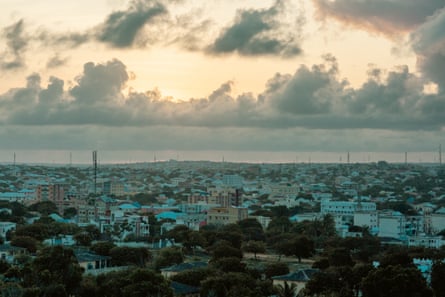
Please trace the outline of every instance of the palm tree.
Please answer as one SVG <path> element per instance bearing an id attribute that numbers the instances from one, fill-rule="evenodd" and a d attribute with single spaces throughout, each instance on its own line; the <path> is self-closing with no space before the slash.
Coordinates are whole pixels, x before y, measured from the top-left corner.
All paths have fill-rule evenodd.
<path id="1" fill-rule="evenodd" d="M 275 286 L 277 293 L 278 296 L 281 297 L 295 297 L 297 292 L 297 286 L 295 283 L 291 283 L 289 284 L 285 281 L 283 285 L 280 284 Z"/>

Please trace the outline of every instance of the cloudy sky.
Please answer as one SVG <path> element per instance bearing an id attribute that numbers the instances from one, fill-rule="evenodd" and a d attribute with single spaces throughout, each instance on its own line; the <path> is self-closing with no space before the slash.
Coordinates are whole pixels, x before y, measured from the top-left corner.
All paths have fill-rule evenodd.
<path id="1" fill-rule="evenodd" d="M 66 152 L 78 153 L 99 150 L 108 156 L 107 161 L 140 160 L 156 153 L 164 158 L 195 159 L 219 158 L 227 153 L 233 160 L 266 161 L 270 159 L 296 161 L 316 156 L 335 156 L 336 161 L 349 150 L 360 162 L 385 153 L 401 156 L 407 150 L 410 154 L 433 153 L 427 158 L 435 158 L 440 143 L 445 143 L 445 5 L 443 0 L 281 0 L 274 1 L 234 0 L 112 0 L 42 1 L 2 0 L 0 15 L 0 150 L 0 162 L 11 152 L 20 151 L 22 160 L 45 161 L 66 158 Z"/>

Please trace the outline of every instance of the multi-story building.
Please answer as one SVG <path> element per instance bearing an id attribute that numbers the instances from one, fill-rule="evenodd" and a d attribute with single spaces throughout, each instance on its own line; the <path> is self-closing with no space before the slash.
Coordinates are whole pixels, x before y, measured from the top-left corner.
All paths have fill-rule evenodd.
<path id="1" fill-rule="evenodd" d="M 47 201 L 52 201 L 54 202 L 63 201 L 65 196 L 64 194 L 65 192 L 65 185 L 63 184 L 58 184 L 42 183 L 37 186 L 36 191 L 36 199 L 38 202 Z"/>
<path id="2" fill-rule="evenodd" d="M 399 212 L 395 211 L 388 211 L 379 213 L 379 230 L 378 237 L 389 237 L 399 239 L 406 239 L 406 234 L 405 230 L 406 224 L 405 216 Z"/>
<path id="3" fill-rule="evenodd" d="M 218 207 L 209 210 L 207 214 L 207 224 L 216 225 L 225 225 L 237 223 L 239 221 L 248 218 L 247 208 L 231 207 Z"/>
<path id="4" fill-rule="evenodd" d="M 222 182 L 223 180 L 224 185 L 228 185 L 226 186 L 231 187 L 238 189 L 242 188 L 243 184 L 243 179 L 241 176 L 237 175 L 223 175 Z"/>
<path id="5" fill-rule="evenodd" d="M 269 199 L 274 200 L 285 198 L 295 198 L 299 195 L 300 190 L 299 186 L 288 184 L 275 184 L 269 186 L 270 190 L 270 192 Z"/>
<path id="6" fill-rule="evenodd" d="M 241 191 L 238 189 L 230 187 L 216 188 L 208 188 L 207 191 L 209 194 L 207 202 L 209 204 L 216 204 L 222 206 L 220 207 L 241 206 L 242 204 L 242 198 Z"/>
<path id="7" fill-rule="evenodd" d="M 376 212 L 376 204 L 372 202 L 347 201 L 333 201 L 323 200 L 321 203 L 321 214 L 324 215 L 328 214 L 335 215 L 347 215 L 354 216 L 354 212 Z"/>
<path id="8" fill-rule="evenodd" d="M 411 247 L 422 247 L 435 249 L 439 249 L 444 243 L 443 239 L 442 241 L 442 236 L 413 236 L 408 238 L 408 246 Z"/>
<path id="9" fill-rule="evenodd" d="M 377 234 L 379 225 L 378 224 L 378 215 L 377 211 L 371 211 L 367 212 L 355 212 L 354 215 L 353 221 L 353 225 L 363 227 L 368 227 L 369 232 L 372 234 Z"/>
<path id="10" fill-rule="evenodd" d="M 436 234 L 445 229 L 445 208 L 442 208 L 427 216 L 426 217 L 427 226 L 428 228 L 426 233 L 431 234 Z"/>
<path id="11" fill-rule="evenodd" d="M 60 214 L 63 214 L 65 209 L 72 206 L 65 194 L 67 193 L 67 184 L 56 183 L 52 184 L 53 183 L 42 183 L 37 186 L 35 193 L 36 197 L 36 201 L 41 202 L 45 201 L 49 201 L 53 202 L 56 206 Z"/>
<path id="12" fill-rule="evenodd" d="M 125 190 L 124 183 L 119 181 L 111 180 L 104 180 L 102 184 L 102 192 L 105 196 L 106 195 L 123 196 L 125 194 Z"/>

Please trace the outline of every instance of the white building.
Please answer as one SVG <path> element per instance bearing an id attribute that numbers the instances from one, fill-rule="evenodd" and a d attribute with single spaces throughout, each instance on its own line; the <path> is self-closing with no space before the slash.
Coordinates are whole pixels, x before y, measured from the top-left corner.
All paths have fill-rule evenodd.
<path id="1" fill-rule="evenodd" d="M 408 238 L 408 246 L 411 247 L 421 247 L 438 249 L 439 248 L 444 244 L 441 236 L 413 236 Z"/>
<path id="2" fill-rule="evenodd" d="M 399 212 L 396 211 L 386 212 L 379 213 L 379 230 L 378 237 L 390 237 L 400 239 L 404 238 L 406 234 L 405 231 L 405 224 L 406 226 L 405 216 Z"/>
<path id="3" fill-rule="evenodd" d="M 377 211 L 371 211 L 369 212 L 355 212 L 354 215 L 353 221 L 353 225 L 363 227 L 368 227 L 371 234 L 377 234 L 379 225 L 378 224 L 378 215 Z"/>
<path id="4" fill-rule="evenodd" d="M 355 212 L 376 212 L 376 204 L 372 202 L 345 201 L 335 201 L 323 200 L 321 203 L 321 214 L 324 215 L 328 214 L 335 215 L 348 215 L 353 216 Z"/>
<path id="5" fill-rule="evenodd" d="M 12 222 L 0 222 L 0 235 L 2 238 L 6 238 L 6 235 L 8 231 L 11 231 L 16 229 L 16 223 Z"/>
<path id="6" fill-rule="evenodd" d="M 431 234 L 436 234 L 445 229 L 445 213 L 440 212 L 436 212 L 428 216 L 429 228 L 431 228 L 429 230 Z"/>

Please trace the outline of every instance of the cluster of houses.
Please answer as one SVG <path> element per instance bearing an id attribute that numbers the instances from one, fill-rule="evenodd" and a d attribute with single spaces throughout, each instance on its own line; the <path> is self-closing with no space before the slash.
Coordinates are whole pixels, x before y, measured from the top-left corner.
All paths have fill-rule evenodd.
<path id="1" fill-rule="evenodd" d="M 360 237 L 364 231 L 381 238 L 382 243 L 439 248 L 445 244 L 440 233 L 445 227 L 445 188 L 437 184 L 441 166 L 400 166 L 361 164 L 343 166 L 331 164 L 241 164 L 202 162 L 182 162 L 170 161 L 144 165 L 101 167 L 100 175 L 92 177 L 90 167 L 66 168 L 36 166 L 5 166 L 0 174 L 0 201 L 17 202 L 28 205 L 49 200 L 54 203 L 60 215 L 52 214 L 52 218 L 57 221 L 75 223 L 80 226 L 95 225 L 100 231 L 112 233 L 118 244 L 129 236 L 144 238 L 150 237 L 150 216 L 162 221 L 161 234 L 179 225 L 184 225 L 193 230 L 197 230 L 205 224 L 220 225 L 232 224 L 244 219 L 255 217 L 265 230 L 271 221 L 271 217 L 252 215 L 260 209 L 269 209 L 277 206 L 299 210 L 288 219 L 292 221 L 320 220 L 327 215 L 332 216 L 338 234 L 343 237 Z M 94 255 L 87 251 L 78 251 L 76 255 L 86 273 L 96 274 L 113 270 L 109 257 Z M 273 283 L 294 282 L 300 290 L 317 270 L 311 269 L 294 271 L 287 275 L 274 277 Z M 208 264 L 199 262 L 182 264 L 162 269 L 162 274 L 167 277 L 181 271 Z M 0 247 L 0 258 L 11 262 L 15 256 L 25 253 L 24 249 L 4 245 Z M 391 209 L 378 207 L 381 202 L 404 202 L 414 210 L 408 214 Z M 198 296 L 199 289 L 177 283 L 171 283 L 182 296 Z M 419 177 L 435 180 L 427 190 L 419 190 L 408 182 Z M 155 195 L 155 202 L 144 204 L 133 201 L 132 197 L 139 193 Z M 0 222 L 0 236 L 6 238 L 7 233 L 15 229 L 17 224 L 11 222 Z M 75 244 L 71 236 L 48 240 L 47 244 Z M 68 210 L 75 210 L 76 215 L 69 219 L 61 217 Z M 432 264 L 418 260 L 427 274 Z M 156 247 L 167 246 L 170 242 L 161 240 Z M 369 194 L 368 189 L 379 188 L 377 193 Z M 0 212 L 10 213 L 11 209 L 3 208 Z M 395 190 L 402 188 L 402 192 Z"/>
<path id="2" fill-rule="evenodd" d="M 99 227 L 102 232 L 117 225 L 125 227 L 120 235 L 122 239 L 131 234 L 137 237 L 149 237 L 148 215 L 155 215 L 157 219 L 168 219 L 162 229 L 166 231 L 179 224 L 197 230 L 204 224 L 224 225 L 233 223 L 251 216 L 257 209 L 278 206 L 290 208 L 302 207 L 311 211 L 298 213 L 289 220 L 298 221 L 318 219 L 328 214 L 333 216 L 338 234 L 342 236 L 361 236 L 356 232 L 350 232 L 350 226 L 365 227 L 369 233 L 402 244 L 437 248 L 443 245 L 439 232 L 445 229 L 445 208 L 441 207 L 445 194 L 445 188 L 433 184 L 426 193 L 418 191 L 415 186 L 405 185 L 407 181 L 420 177 L 436 179 L 442 167 L 438 166 L 371 164 L 340 165 L 336 164 L 242 164 L 203 162 L 184 162 L 171 161 L 154 163 L 101 167 L 99 176 L 92 177 L 91 167 L 58 167 L 6 166 L 0 175 L 0 201 L 18 202 L 28 205 L 43 201 L 52 201 L 62 216 L 67 209 L 75 209 L 77 215 L 70 221 L 82 226 L 93 224 Z M 408 215 L 391 209 L 378 209 L 377 204 L 388 201 L 401 201 L 409 203 L 416 213 Z M 132 201 L 132 196 L 138 193 L 156 194 L 156 202 L 145 205 Z M 15 225 L 3 221 L 0 227 L 0 236 L 4 236 Z M 271 221 L 269 217 L 257 216 L 258 220 L 265 229 Z M 373 195 L 362 195 L 366 190 L 377 186 L 381 191 Z M 403 187 L 403 193 L 397 193 L 394 189 Z M 99 194 L 92 197 L 92 191 Z"/>

